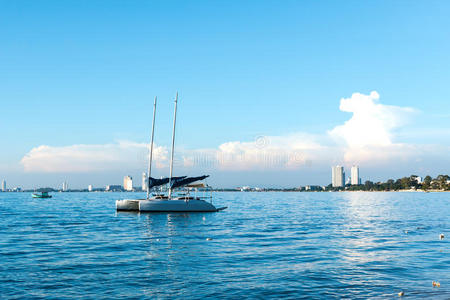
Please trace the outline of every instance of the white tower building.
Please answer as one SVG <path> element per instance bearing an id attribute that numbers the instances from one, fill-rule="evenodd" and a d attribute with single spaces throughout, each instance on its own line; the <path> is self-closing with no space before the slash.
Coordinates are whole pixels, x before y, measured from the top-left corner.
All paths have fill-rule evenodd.
<path id="1" fill-rule="evenodd" d="M 2 187 L 2 192 L 6 192 L 6 180 L 3 180 L 2 182 L 1 189 Z"/>
<path id="2" fill-rule="evenodd" d="M 342 187 L 344 186 L 345 178 L 344 168 L 343 167 L 338 165 L 339 166 L 336 166 L 332 167 L 332 186 L 335 187 Z"/>
<path id="3" fill-rule="evenodd" d="M 359 171 L 359 167 L 357 165 L 353 165 L 351 169 L 351 183 L 352 185 L 356 185 L 360 184 Z"/>
<path id="4" fill-rule="evenodd" d="M 68 184 L 65 180 L 62 185 L 62 191 L 64 192 L 68 190 Z"/>
<path id="5" fill-rule="evenodd" d="M 146 172 L 143 172 L 142 175 L 142 189 L 143 191 L 147 191 L 148 185 L 148 181 Z"/>
<path id="6" fill-rule="evenodd" d="M 124 190 L 128 191 L 132 191 L 133 189 L 132 177 L 128 175 L 124 177 L 124 182 L 123 184 Z"/>
<path id="7" fill-rule="evenodd" d="M 93 186 L 92 185 L 88 185 L 88 191 L 91 192 L 92 192 L 93 188 Z"/>

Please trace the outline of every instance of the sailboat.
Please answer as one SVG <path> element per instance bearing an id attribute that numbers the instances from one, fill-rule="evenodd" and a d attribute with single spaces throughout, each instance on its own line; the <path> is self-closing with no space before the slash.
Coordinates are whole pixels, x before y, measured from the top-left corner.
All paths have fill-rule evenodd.
<path id="1" fill-rule="evenodd" d="M 210 176 L 206 175 L 195 177 L 189 177 L 185 176 L 173 177 L 173 168 L 176 122 L 178 96 L 178 92 L 175 98 L 174 118 L 172 138 L 172 142 L 170 166 L 170 173 L 168 178 L 164 178 L 158 179 L 151 177 L 152 156 L 153 148 L 157 98 L 155 96 L 153 111 L 152 131 L 149 155 L 148 172 L 149 176 L 148 180 L 147 195 L 146 199 L 132 199 L 116 200 L 116 209 L 120 211 L 162 212 L 215 212 L 226 209 L 226 207 L 216 208 L 212 202 L 212 197 L 197 197 L 196 192 L 194 196 L 190 196 L 190 189 L 204 188 L 208 186 L 198 182 L 203 180 Z M 168 183 L 168 195 L 158 194 L 150 198 L 150 190 L 155 187 L 166 185 Z M 180 195 L 174 195 L 174 190 L 182 187 L 187 188 L 187 193 Z M 208 202 L 204 198 L 211 200 Z"/>

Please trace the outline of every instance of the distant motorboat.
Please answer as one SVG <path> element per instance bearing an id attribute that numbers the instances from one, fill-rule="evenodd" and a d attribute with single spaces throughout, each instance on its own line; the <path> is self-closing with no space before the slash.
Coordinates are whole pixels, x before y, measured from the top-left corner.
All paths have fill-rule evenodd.
<path id="1" fill-rule="evenodd" d="M 49 195 L 48 192 L 41 192 L 37 193 L 33 193 L 32 195 L 32 198 L 52 198 L 52 195 Z"/>

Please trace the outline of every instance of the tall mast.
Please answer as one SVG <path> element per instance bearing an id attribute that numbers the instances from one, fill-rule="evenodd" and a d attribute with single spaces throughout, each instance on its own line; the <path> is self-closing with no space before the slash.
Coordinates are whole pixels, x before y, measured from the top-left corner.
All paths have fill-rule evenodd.
<path id="1" fill-rule="evenodd" d="M 149 179 L 151 176 L 152 155 L 153 150 L 154 138 L 155 119 L 156 113 L 156 108 L 157 98 L 155 95 L 153 110 L 153 117 L 152 126 L 151 141 L 150 148 L 148 165 L 148 169 L 147 188 L 147 199 L 149 199 L 149 194 L 150 190 L 149 185 Z"/>
<path id="2" fill-rule="evenodd" d="M 171 156 L 170 167 L 169 186 L 169 191 L 168 198 L 171 199 L 171 195 L 172 191 L 171 185 L 173 170 L 174 149 L 175 137 L 176 122 L 177 104 L 178 96 L 178 92 L 177 91 L 175 100 L 174 117 L 173 128 L 172 143 Z"/>

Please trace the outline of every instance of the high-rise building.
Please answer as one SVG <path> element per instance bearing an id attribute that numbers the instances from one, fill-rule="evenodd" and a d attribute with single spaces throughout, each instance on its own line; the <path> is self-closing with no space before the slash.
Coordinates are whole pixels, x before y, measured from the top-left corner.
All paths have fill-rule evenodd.
<path id="1" fill-rule="evenodd" d="M 148 181 L 146 172 L 143 172 L 142 175 L 142 189 L 143 191 L 147 191 L 148 185 Z"/>
<path id="2" fill-rule="evenodd" d="M 91 192 L 92 192 L 93 188 L 93 186 L 92 185 L 88 185 L 88 191 Z"/>
<path id="3" fill-rule="evenodd" d="M 68 184 L 65 180 L 62 185 L 62 191 L 64 192 L 68 190 Z"/>
<path id="4" fill-rule="evenodd" d="M 336 166 L 332 167 L 332 186 L 335 187 L 342 187 L 344 186 L 345 178 L 344 168 L 343 167 L 338 165 L 339 166 Z"/>
<path id="5" fill-rule="evenodd" d="M 2 182 L 1 189 L 2 187 L 2 192 L 6 192 L 6 180 L 3 180 Z"/>
<path id="6" fill-rule="evenodd" d="M 360 184 L 361 181 L 359 177 L 359 167 L 357 165 L 353 165 L 351 169 L 351 183 L 352 185 L 356 185 Z"/>
<path id="7" fill-rule="evenodd" d="M 124 190 L 128 191 L 132 191 L 133 189 L 132 177 L 128 175 L 124 177 L 124 182 L 123 184 Z"/>

